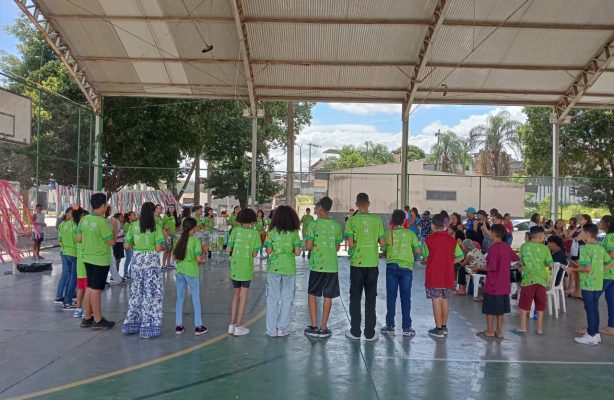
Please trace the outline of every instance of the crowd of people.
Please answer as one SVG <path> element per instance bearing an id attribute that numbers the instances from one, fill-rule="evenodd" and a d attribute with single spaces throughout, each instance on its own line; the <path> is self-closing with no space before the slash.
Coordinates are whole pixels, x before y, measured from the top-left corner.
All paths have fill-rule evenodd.
<path id="1" fill-rule="evenodd" d="M 396 297 L 400 296 L 403 336 L 415 336 L 411 316 L 411 294 L 414 264 L 425 265 L 425 295 L 432 300 L 434 326 L 427 334 L 437 338 L 448 337 L 449 296 L 467 294 L 467 274 L 484 274 L 482 311 L 486 316 L 486 329 L 477 334 L 483 338 L 503 339 L 504 315 L 511 312 L 510 297 L 517 296 L 520 315 L 519 325 L 509 332 L 522 336 L 527 335 L 527 318 L 534 307 L 537 321 L 535 333 L 542 336 L 547 287 L 555 261 L 563 267 L 555 278 L 557 286 L 564 278 L 569 296 L 583 299 L 588 326 L 577 329 L 576 343 L 596 345 L 601 342 L 600 333 L 614 334 L 614 217 L 604 216 L 597 227 L 587 214 L 569 221 L 543 222 L 537 213 L 531 219 L 529 233 L 517 252 L 511 248 L 514 230 L 509 213 L 501 215 L 497 209 L 486 211 L 468 207 L 462 215 L 443 211 L 433 215 L 408 206 L 403 210 L 394 210 L 385 226 L 380 216 L 369 212 L 369 195 L 358 193 L 355 207 L 346 218 L 344 228 L 330 216 L 333 203 L 328 196 L 317 201 L 313 216 L 309 208 L 301 219 L 291 206 L 277 206 L 266 218 L 263 210 L 236 207 L 221 219 L 229 231 L 224 245 L 229 256 L 229 276 L 233 289 L 228 333 L 237 336 L 249 334 L 244 318 L 256 256 L 267 257 L 266 334 L 272 337 L 287 336 L 296 286 L 297 256 L 309 257 L 308 301 L 310 323 L 304 332 L 307 336 L 323 338 L 332 336 L 328 323 L 334 298 L 340 297 L 338 252 L 342 243 L 346 242 L 350 264 L 350 326 L 345 337 L 354 340 L 376 340 L 376 300 L 380 258 L 386 260 L 386 322 L 378 332 L 387 335 L 395 335 Z M 121 332 L 147 338 L 159 336 L 162 330 L 163 287 L 161 274 L 166 269 L 176 269 L 176 335 L 185 332 L 182 316 L 186 290 L 190 291 L 194 312 L 194 335 L 208 332 L 202 321 L 200 298 L 200 264 L 211 258 L 210 239 L 217 228 L 212 208 L 196 206 L 184 209 L 179 217 L 173 205 L 164 209 L 149 202 L 143 204 L 139 212 L 111 215 L 105 194 L 97 193 L 91 196 L 91 214 L 78 207 L 68 209 L 59 230 L 63 269 L 55 302 L 74 310 L 83 328 L 106 329 L 115 326 L 102 315 L 101 296 L 111 272 L 113 282 L 130 282 L 130 300 Z M 608 306 L 608 324 L 600 328 L 598 305 L 603 292 Z M 316 297 L 324 297 L 322 316 L 318 325 Z M 521 292 L 511 296 L 511 282 L 517 282 Z M 600 228 L 607 233 L 602 244 L 597 244 Z M 122 257 L 126 258 L 123 277 L 118 273 Z M 361 304 L 364 295 L 364 329 Z"/>

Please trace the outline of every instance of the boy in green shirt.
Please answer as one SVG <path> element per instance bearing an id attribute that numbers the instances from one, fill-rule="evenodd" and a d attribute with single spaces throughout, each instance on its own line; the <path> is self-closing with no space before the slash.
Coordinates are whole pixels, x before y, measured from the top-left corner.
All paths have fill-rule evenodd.
<path id="1" fill-rule="evenodd" d="M 537 312 L 537 335 L 543 335 L 543 314 L 546 307 L 547 299 L 546 291 L 553 262 L 552 256 L 548 247 L 544 244 L 545 238 L 544 228 L 537 226 L 532 226 L 529 232 L 530 236 L 530 241 L 523 244 L 520 248 L 519 253 L 520 263 L 522 270 L 522 274 L 521 291 L 518 304 L 520 312 L 520 322 L 519 327 L 511 330 L 511 333 L 521 336 L 526 335 L 526 326 L 528 313 L 530 312 L 533 301 Z"/>
<path id="2" fill-rule="evenodd" d="M 580 273 L 580 282 L 585 310 L 587 317 L 587 331 L 583 336 L 574 339 L 576 343 L 588 345 L 598 345 L 601 341 L 599 330 L 599 310 L 598 306 L 599 299 L 603 291 L 604 277 L 604 272 L 612 267 L 614 263 L 605 248 L 597 243 L 597 236 L 599 232 L 599 228 L 594 224 L 585 224 L 580 235 L 580 240 L 585 242 L 580 251 L 579 265 L 572 266 L 571 269 Z"/>
<path id="3" fill-rule="evenodd" d="M 106 196 L 102 193 L 96 193 L 91 195 L 90 203 L 93 210 L 92 214 L 87 215 L 82 218 L 77 229 L 77 242 L 82 242 L 83 259 L 86 270 L 88 285 L 85 293 L 84 306 L 84 317 L 81 324 L 83 328 L 105 329 L 112 328 L 116 322 L 106 320 L 102 315 L 101 304 L 101 294 L 105 286 L 111 260 L 111 249 L 116 241 L 112 229 L 104 218 L 107 208 Z"/>
<path id="4" fill-rule="evenodd" d="M 608 322 L 606 326 L 601 328 L 600 332 L 605 334 L 614 335 L 614 268 L 610 268 L 604 272 L 604 295 L 607 303 L 608 313 Z M 610 258 L 614 259 L 614 216 L 608 215 L 601 218 L 602 229 L 607 233 L 602 243 L 603 246 L 608 253 Z"/>
<path id="5" fill-rule="evenodd" d="M 403 227 L 406 216 L 404 210 L 394 210 L 391 220 L 392 229 L 385 235 L 386 277 L 387 306 L 386 325 L 380 329 L 382 334 L 395 335 L 395 313 L 397 293 L 400 292 L 402 316 L 402 328 L 404 336 L 415 336 L 415 331 L 412 327 L 412 321 L 410 316 L 411 306 L 411 290 L 413 278 L 413 268 L 415 256 L 421 254 L 421 246 L 420 241 L 414 232 Z"/>
<path id="6" fill-rule="evenodd" d="M 379 251 L 378 246 L 385 247 L 384 230 L 381 218 L 375 215 L 369 214 L 368 209 L 370 204 L 369 197 L 366 193 L 359 193 L 356 198 L 356 205 L 359 211 L 347 220 L 345 236 L 348 240 L 351 255 L 350 260 L 350 307 L 351 330 L 345 333 L 347 338 L 359 341 L 361 334 L 361 304 L 363 289 L 365 293 L 365 325 L 364 334 L 367 341 L 378 340 L 375 330 L 376 316 L 375 310 L 376 306 L 377 284 L 379 272 L 378 268 L 379 262 Z"/>
<path id="7" fill-rule="evenodd" d="M 329 215 L 333 202 L 329 197 L 323 197 L 316 205 L 315 209 L 318 219 L 310 223 L 304 236 L 306 248 L 310 252 L 309 265 L 308 301 L 311 325 L 306 328 L 304 332 L 306 336 L 326 338 L 332 336 L 332 332 L 327 326 L 332 306 L 332 299 L 340 296 L 338 276 L 338 260 L 337 253 L 343 240 L 341 226 L 338 222 L 331 219 Z M 317 324 L 317 306 L 316 297 L 324 297 L 322 317 L 320 329 Z"/>
<path id="8" fill-rule="evenodd" d="M 305 239 L 309 225 L 314 221 L 314 217 L 311 214 L 311 210 L 310 208 L 306 208 L 306 214 L 301 217 L 300 223 L 302 227 L 302 231 L 303 247 L 302 257 L 304 258 L 308 249 L 306 249 L 306 239 Z"/>
<path id="9" fill-rule="evenodd" d="M 233 294 L 231 306 L 231 321 L 229 326 L 228 333 L 232 335 L 239 336 L 246 335 L 251 331 L 243 325 L 243 319 L 249 291 L 250 284 L 253 276 L 254 266 L 253 257 L 257 256 L 261 246 L 259 233 L 252 227 L 256 220 L 256 213 L 250 209 L 243 209 L 237 215 L 236 220 L 240 225 L 233 229 L 230 235 L 227 246 L 227 251 L 230 255 L 230 276 L 233 286 Z"/>

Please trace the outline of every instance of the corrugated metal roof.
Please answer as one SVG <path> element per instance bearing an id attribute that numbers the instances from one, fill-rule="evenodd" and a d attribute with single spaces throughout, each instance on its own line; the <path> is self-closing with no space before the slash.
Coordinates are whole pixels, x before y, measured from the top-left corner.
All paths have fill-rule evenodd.
<path id="1" fill-rule="evenodd" d="M 170 97 L 249 98 L 247 74 L 253 73 L 254 92 L 257 99 L 283 98 L 340 101 L 401 102 L 414 87 L 415 103 L 496 104 L 557 104 L 590 61 L 614 36 L 614 0 L 566 0 L 563 6 L 554 0 L 448 0 L 417 81 L 412 86 L 411 77 L 421 61 L 420 53 L 439 0 L 313 0 L 307 1 L 249 0 L 38 0 L 39 5 L 83 69 L 87 79 L 101 95 L 140 95 Z M 614 61 L 577 104 L 590 106 L 611 105 L 614 94 Z M 247 73 L 242 59 L 241 40 L 237 27 L 245 32 L 251 73 Z M 238 25 L 234 19 L 235 2 L 241 19 Z M 204 54 L 200 51 L 210 43 L 214 49 Z"/>

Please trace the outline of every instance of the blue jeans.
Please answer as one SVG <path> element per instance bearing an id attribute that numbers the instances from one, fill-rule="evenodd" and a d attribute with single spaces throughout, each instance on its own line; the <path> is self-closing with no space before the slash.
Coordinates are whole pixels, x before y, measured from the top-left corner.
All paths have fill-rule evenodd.
<path id="1" fill-rule="evenodd" d="M 133 249 L 125 249 L 125 257 L 123 271 L 123 277 L 130 276 L 130 264 L 133 254 Z"/>
<path id="2" fill-rule="evenodd" d="M 77 280 L 76 268 L 77 266 L 77 257 L 66 255 L 61 252 L 62 268 L 62 272 L 56 294 L 56 298 L 64 298 L 64 304 L 71 304 L 75 293 Z"/>
<path id="3" fill-rule="evenodd" d="M 296 275 L 283 275 L 267 273 L 267 280 L 266 297 L 267 301 L 266 316 L 266 333 L 270 336 L 277 336 L 277 330 L 287 330 L 290 320 L 292 306 L 294 298 Z"/>
<path id="4" fill-rule="evenodd" d="M 605 279 L 604 282 L 604 290 L 603 290 L 607 304 L 608 310 L 608 328 L 614 328 L 614 280 L 610 279 Z"/>
<path id="5" fill-rule="evenodd" d="M 195 327 L 201 326 L 202 324 L 201 306 L 200 297 L 200 281 L 199 277 L 193 277 L 178 273 L 176 276 L 176 288 L 177 292 L 176 305 L 176 326 L 182 325 L 182 312 L 185 295 L 186 287 L 189 287 L 194 313 L 194 321 Z"/>
<path id="6" fill-rule="evenodd" d="M 386 325 L 390 327 L 395 327 L 395 322 L 396 304 L 397 292 L 400 292 L 402 316 L 402 329 L 408 329 L 412 327 L 412 321 L 410 316 L 411 306 L 411 292 L 413 277 L 413 271 L 407 268 L 401 268 L 395 263 L 388 263 L 386 269 L 386 282 L 387 302 Z"/>
<path id="7" fill-rule="evenodd" d="M 587 332 L 590 336 L 594 336 L 595 334 L 599 333 L 599 327 L 600 323 L 599 318 L 599 311 L 598 304 L 602 291 L 594 291 L 582 290 L 582 293 L 585 311 L 587 315 Z"/>

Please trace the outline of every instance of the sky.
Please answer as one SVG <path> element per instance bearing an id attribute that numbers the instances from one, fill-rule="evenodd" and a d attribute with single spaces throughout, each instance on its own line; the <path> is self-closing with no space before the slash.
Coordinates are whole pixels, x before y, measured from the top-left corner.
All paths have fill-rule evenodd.
<path id="1" fill-rule="evenodd" d="M 317 103 L 313 109 L 311 125 L 304 128 L 298 135 L 296 143 L 302 145 L 302 156 L 297 145 L 295 152 L 295 171 L 299 170 L 301 156 L 303 171 L 307 171 L 309 162 L 309 142 L 320 147 L 311 147 L 311 159 L 313 164 L 321 157 L 324 150 L 331 148 L 340 148 L 345 145 L 363 146 L 366 141 L 385 144 L 390 150 L 399 149 L 401 142 L 401 104 L 337 103 Z M 410 131 L 409 143 L 418 146 L 428 153 L 436 141 L 435 133 L 439 129 L 443 132 L 450 130 L 462 137 L 467 137 L 470 129 L 486 122 L 488 116 L 503 110 L 508 110 L 516 121 L 525 122 L 526 118 L 520 107 L 419 105 L 414 107 L 410 115 L 409 131 Z M 0 27 L 9 24 L 21 13 L 13 1 L 0 0 Z M 0 29 L 0 50 L 16 54 L 16 40 Z M 276 170 L 285 170 L 286 162 L 286 152 L 278 149 L 271 152 L 278 161 Z"/>

